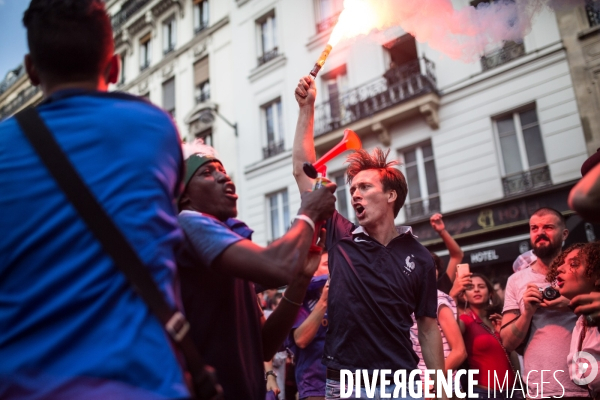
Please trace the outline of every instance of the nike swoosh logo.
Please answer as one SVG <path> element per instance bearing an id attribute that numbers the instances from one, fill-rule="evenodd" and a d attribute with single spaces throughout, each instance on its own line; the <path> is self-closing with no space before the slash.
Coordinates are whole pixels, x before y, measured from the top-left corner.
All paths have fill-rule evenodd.
<path id="1" fill-rule="evenodd" d="M 354 240 L 354 241 L 358 243 L 359 242 L 369 242 L 368 240 L 360 239 L 359 237 L 355 237 Z"/>

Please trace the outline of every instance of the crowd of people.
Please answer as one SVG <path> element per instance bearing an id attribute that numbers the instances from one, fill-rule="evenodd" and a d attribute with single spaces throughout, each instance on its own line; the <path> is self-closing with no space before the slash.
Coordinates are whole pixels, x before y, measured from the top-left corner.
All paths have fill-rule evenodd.
<path id="1" fill-rule="evenodd" d="M 448 265 L 421 245 L 410 227 L 397 227 L 394 222 L 407 197 L 407 180 L 382 149 L 360 150 L 348 156 L 347 173 L 357 224 L 335 211 L 335 184 L 325 181 L 319 189 L 303 171 L 303 162 L 316 162 L 313 131 L 316 84 L 310 76 L 301 78 L 295 90 L 299 113 L 292 153 L 292 167 L 302 201 L 287 233 L 265 247 L 252 243 L 252 229 L 237 218 L 237 190 L 215 150 L 198 142 L 181 147 L 178 131 L 168 114 L 140 98 L 106 90 L 120 75 L 110 22 L 102 0 L 32 0 L 23 18 L 30 49 L 24 64 L 32 83 L 41 87 L 45 99 L 33 110 L 90 192 L 141 260 L 172 315 L 165 319 L 136 277 L 124 272 L 109 247 L 49 172 L 52 161 L 40 161 L 40 150 L 33 147 L 25 114 L 0 122 L 0 216 L 0 305 L 0 399 L 152 399 L 221 398 L 229 400 L 261 400 L 281 396 L 311 400 L 340 398 L 342 392 L 351 391 L 350 398 L 368 398 L 365 388 L 342 386 L 341 370 L 479 370 L 475 392 L 480 398 L 599 397 L 600 378 L 589 374 L 598 368 L 600 349 L 600 242 L 580 243 L 562 250 L 568 232 L 563 214 L 549 207 L 540 208 L 530 216 L 529 229 L 533 253 L 506 282 L 494 282 L 462 265 L 463 252 L 445 228 L 441 214 L 429 220 L 450 253 Z M 600 151 L 583 164 L 581 181 L 572 189 L 568 204 L 590 222 L 600 220 Z M 389 398 L 396 385 L 376 386 L 373 398 Z M 425 393 L 424 380 L 417 380 L 409 393 Z M 522 382 L 520 392 L 510 390 L 514 382 Z M 585 369 L 581 354 L 590 355 Z M 455 392 L 467 384 L 454 382 Z M 502 384 L 505 375 L 511 387 Z"/>

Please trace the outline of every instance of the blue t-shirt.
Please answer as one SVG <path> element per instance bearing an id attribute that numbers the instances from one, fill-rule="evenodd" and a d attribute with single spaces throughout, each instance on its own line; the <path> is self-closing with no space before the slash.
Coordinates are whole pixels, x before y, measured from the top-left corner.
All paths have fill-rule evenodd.
<path id="1" fill-rule="evenodd" d="M 0 238 L 0 398 L 117 399 L 155 399 L 189 397 L 181 369 L 164 329 L 85 225 L 38 157 L 12 117 L 0 123 Z M 176 304 L 174 248 L 182 242 L 182 232 L 178 227 L 174 203 L 182 176 L 183 163 L 178 133 L 170 117 L 159 109 L 132 96 L 113 93 L 71 91 L 56 94 L 38 107 L 39 113 L 74 166 L 92 192 L 135 249 L 170 303 Z"/>
<path id="2" fill-rule="evenodd" d="M 336 212 L 327 223 L 327 245 L 331 278 L 328 298 L 328 310 L 329 322 L 323 359 L 326 366 L 335 369 L 373 369 L 412 370 L 417 368 L 418 358 L 413 350 L 409 332 L 412 325 L 411 315 L 436 318 L 437 304 L 437 294 L 434 263 L 429 251 L 418 242 L 408 227 L 401 227 L 399 234 L 386 247 L 370 237 L 365 232 Z"/>
<path id="3" fill-rule="evenodd" d="M 266 388 L 264 377 L 261 325 L 262 311 L 259 306 L 253 283 L 235 277 L 222 271 L 217 258 L 230 246 L 240 241 L 250 239 L 252 232 L 243 222 L 231 218 L 224 223 L 211 216 L 192 211 L 182 211 L 179 216 L 179 222 L 186 235 L 186 242 L 179 256 L 179 267 L 182 283 L 182 295 L 185 311 L 191 326 L 192 336 L 204 361 L 216 369 L 216 374 L 219 382 L 223 387 L 225 400 L 264 400 Z"/>
<path id="4" fill-rule="evenodd" d="M 308 317 L 319 300 L 323 289 L 329 276 L 327 275 L 322 275 L 312 278 L 306 294 L 289 337 L 286 343 L 291 349 L 294 354 L 295 360 L 295 376 L 300 399 L 312 396 L 319 397 L 325 396 L 326 376 L 326 368 L 322 363 L 323 352 L 328 321 L 326 312 L 315 336 L 311 342 L 303 349 L 295 345 L 293 337 L 293 331 L 301 325 Z"/>

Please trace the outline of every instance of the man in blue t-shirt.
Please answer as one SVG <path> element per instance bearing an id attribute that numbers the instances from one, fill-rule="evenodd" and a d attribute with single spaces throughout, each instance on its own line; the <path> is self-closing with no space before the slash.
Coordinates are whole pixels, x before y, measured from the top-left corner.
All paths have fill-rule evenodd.
<path id="1" fill-rule="evenodd" d="M 325 251 L 321 257 L 321 262 L 310 284 L 300 310 L 286 344 L 293 351 L 295 363 L 295 376 L 300 400 L 322 400 L 325 396 L 325 388 L 326 372 L 325 367 L 321 362 L 328 322 L 327 315 L 327 301 L 329 285 L 328 255 Z"/>
<path id="2" fill-rule="evenodd" d="M 294 322 L 307 288 L 320 259 L 320 253 L 308 254 L 316 221 L 328 218 L 335 209 L 334 184 L 303 196 L 299 212 L 287 233 L 266 247 L 258 246 L 250 240 L 252 232 L 244 223 L 236 219 L 238 197 L 235 186 L 211 147 L 200 145 L 187 145 L 185 188 L 179 202 L 180 213 L 179 220 L 187 239 L 179 260 L 184 308 L 191 325 L 192 336 L 205 362 L 215 368 L 217 377 L 222 386 L 226 400 L 265 400 L 265 381 L 263 361 L 269 361 L 282 344 Z M 276 310 L 265 320 L 257 300 L 254 282 L 266 287 L 288 286 Z"/>
<path id="3" fill-rule="evenodd" d="M 328 326 L 323 361 L 327 368 L 326 399 L 334 399 L 340 396 L 340 370 L 407 370 L 406 376 L 417 367 L 418 358 L 413 350 L 409 334 L 413 311 L 417 320 L 420 342 L 424 350 L 423 356 L 429 369 L 443 370 L 444 366 L 442 343 L 436 320 L 437 298 L 435 267 L 429 251 L 419 244 L 409 227 L 396 228 L 394 220 L 404 203 L 407 193 L 407 184 L 401 172 L 393 166 L 396 162 L 386 162 L 387 155 L 377 147 L 371 156 L 365 149 L 348 156 L 349 165 L 347 171 L 352 202 L 359 225 L 354 224 L 336 212 L 326 223 L 327 234 L 326 245 L 329 254 L 330 288 L 328 298 Z M 303 162 L 316 162 L 313 129 L 316 86 L 311 76 L 301 78 L 295 93 L 300 109 L 294 142 L 293 155 L 294 175 L 301 193 L 312 190 L 313 182 L 303 171 Z M 367 397 L 363 387 L 362 393 L 353 393 L 351 398 Z M 394 385 L 390 385 L 387 393 L 391 393 Z"/>
<path id="4" fill-rule="evenodd" d="M 2 194 L 0 198 L 0 329 L 0 399 L 180 399 L 189 397 L 181 367 L 162 326 L 81 219 L 40 160 L 13 117 L 0 123 L 0 178 Z M 32 84 L 41 86 L 45 100 L 36 109 L 80 176 L 135 249 L 171 305 L 176 304 L 174 247 L 182 242 L 182 234 L 177 224 L 174 202 L 184 172 L 178 134 L 170 116 L 153 106 L 130 95 L 106 93 L 108 84 L 116 82 L 119 74 L 119 61 L 114 51 L 110 20 L 102 0 L 33 0 L 24 16 L 30 52 L 24 60 Z"/>

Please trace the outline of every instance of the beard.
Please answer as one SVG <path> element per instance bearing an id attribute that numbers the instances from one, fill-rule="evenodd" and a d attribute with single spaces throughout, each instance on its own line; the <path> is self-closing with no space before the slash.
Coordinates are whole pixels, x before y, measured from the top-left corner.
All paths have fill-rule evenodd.
<path id="1" fill-rule="evenodd" d="M 532 243 L 533 254 L 540 258 L 547 258 L 552 256 L 556 256 L 560 251 L 562 247 L 562 242 L 554 243 L 548 239 L 550 238 L 544 237 L 548 240 L 548 244 L 544 246 L 539 246 L 539 243 Z"/>

